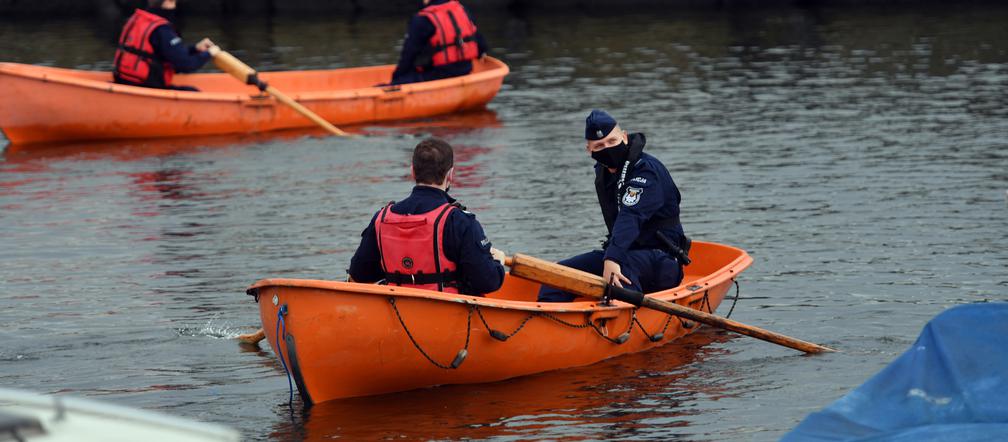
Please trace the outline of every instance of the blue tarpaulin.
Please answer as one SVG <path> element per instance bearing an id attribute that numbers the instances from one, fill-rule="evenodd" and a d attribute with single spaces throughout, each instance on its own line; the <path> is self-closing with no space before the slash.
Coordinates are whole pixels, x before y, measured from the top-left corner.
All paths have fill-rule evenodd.
<path id="1" fill-rule="evenodd" d="M 1008 303 L 983 303 L 957 306 L 941 313 L 928 323 L 916 341 L 907 351 L 867 382 L 821 411 L 809 415 L 793 430 L 782 438 L 782 442 L 815 441 L 1008 441 Z"/>

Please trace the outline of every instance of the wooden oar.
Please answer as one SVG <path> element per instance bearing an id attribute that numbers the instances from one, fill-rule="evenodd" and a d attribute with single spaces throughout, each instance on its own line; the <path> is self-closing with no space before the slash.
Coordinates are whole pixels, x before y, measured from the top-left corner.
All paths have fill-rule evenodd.
<path id="1" fill-rule="evenodd" d="M 791 348 L 807 353 L 831 352 L 835 350 L 721 317 L 666 301 L 646 296 L 639 292 L 609 286 L 601 277 L 575 269 L 522 254 L 516 254 L 505 262 L 511 269 L 509 274 L 580 295 L 601 299 L 607 290 L 612 298 L 731 331 Z"/>
<path id="2" fill-rule="evenodd" d="M 264 91 L 325 129 L 333 135 L 342 136 L 348 136 L 348 134 L 331 124 L 283 93 L 259 79 L 256 71 L 232 55 L 216 46 L 212 46 L 209 51 L 217 67 L 244 83 L 255 86 Z"/>
<path id="3" fill-rule="evenodd" d="M 258 345 L 259 342 L 265 338 L 265 334 L 264 329 L 260 328 L 256 332 L 248 334 L 243 334 L 236 337 L 240 344 L 254 345 Z"/>

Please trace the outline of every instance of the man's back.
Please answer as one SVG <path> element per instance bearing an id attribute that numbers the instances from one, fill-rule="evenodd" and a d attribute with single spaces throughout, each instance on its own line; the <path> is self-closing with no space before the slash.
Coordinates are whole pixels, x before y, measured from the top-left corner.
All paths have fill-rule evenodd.
<path id="1" fill-rule="evenodd" d="M 487 52 L 487 44 L 472 22 L 471 15 L 459 4 L 457 11 L 463 16 L 456 19 L 454 15 L 445 20 L 440 20 L 437 16 L 423 12 L 435 8 L 439 8 L 451 3 L 457 4 L 457 0 L 431 0 L 420 12 L 411 18 L 398 63 L 392 78 L 392 84 L 400 84 L 440 79 L 469 74 L 472 69 L 472 59 Z M 466 23 L 472 26 L 473 35 L 465 38 L 467 42 L 462 45 L 469 48 L 469 54 L 463 56 L 464 51 L 461 47 L 457 48 L 450 42 L 446 54 L 459 57 L 442 60 L 437 59 L 437 54 L 430 42 L 441 26 L 453 32 L 465 32 Z"/>
<path id="2" fill-rule="evenodd" d="M 472 295 L 481 295 L 497 290 L 503 282 L 504 269 L 490 254 L 491 245 L 475 216 L 456 207 L 445 215 L 442 243 L 444 256 L 455 265 L 460 293 Z M 386 277 L 374 223 L 378 222 L 379 211 L 362 234 L 361 242 L 351 262 L 349 273 L 353 280 L 359 282 L 376 282 Z M 390 210 L 394 213 L 402 215 L 416 215 L 428 213 L 447 203 L 454 203 L 454 199 L 442 190 L 427 186 L 416 186 L 409 197 L 391 206 Z"/>
<path id="3" fill-rule="evenodd" d="M 197 71 L 209 61 L 210 56 L 207 50 L 212 44 L 207 38 L 194 46 L 186 46 L 172 24 L 173 12 L 151 7 L 150 11 L 138 9 L 124 27 L 114 61 L 114 78 L 117 83 L 156 88 L 170 88 L 186 90 L 196 90 L 190 87 L 173 87 L 171 83 L 175 73 L 185 73 Z"/>

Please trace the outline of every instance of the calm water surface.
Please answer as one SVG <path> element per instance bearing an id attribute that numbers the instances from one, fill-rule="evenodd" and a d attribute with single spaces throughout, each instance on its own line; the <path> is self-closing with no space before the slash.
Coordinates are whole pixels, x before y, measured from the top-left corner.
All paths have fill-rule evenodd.
<path id="1" fill-rule="evenodd" d="M 0 158 L 0 250 L 0 385 L 46 392 L 64 392 L 235 426 L 250 440 L 407 439 L 525 439 L 773 440 L 872 375 L 906 348 L 929 318 L 955 304 L 1008 300 L 1008 7 L 975 7 L 717 12 L 649 11 L 612 16 L 483 14 L 477 18 L 493 49 L 513 70 L 487 111 L 399 124 L 349 128 L 366 136 L 349 139 L 323 138 L 316 133 L 59 146 L 41 149 L 9 147 Z M 288 383 L 270 348 L 243 350 L 230 338 L 258 327 L 258 310 L 243 288 L 264 277 L 343 278 L 361 230 L 381 203 L 407 194 L 409 156 L 414 143 L 428 135 L 442 136 L 456 146 L 459 169 L 455 195 L 476 212 L 497 247 L 557 260 L 597 245 L 604 231 L 591 185 L 590 159 L 583 153 L 582 120 L 591 107 L 605 107 L 629 129 L 647 133 L 650 151 L 668 165 L 683 193 L 683 223 L 692 237 L 746 248 L 757 261 L 740 279 L 743 292 L 732 318 L 841 349 L 841 353 L 807 358 L 781 347 L 708 329 L 658 350 L 577 368 L 484 385 L 453 386 L 320 404 L 306 412 L 287 406 Z M 393 63 L 406 19 L 320 17 L 230 20 L 189 19 L 183 30 L 190 40 L 207 34 L 243 59 L 264 69 L 303 69 Z M 0 60 L 109 70 L 115 28 L 85 20 L 18 22 L 0 19 Z"/>

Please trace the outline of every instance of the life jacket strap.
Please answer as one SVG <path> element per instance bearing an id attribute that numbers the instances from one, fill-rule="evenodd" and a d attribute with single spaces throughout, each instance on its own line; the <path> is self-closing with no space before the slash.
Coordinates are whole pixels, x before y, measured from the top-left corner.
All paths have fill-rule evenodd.
<path id="1" fill-rule="evenodd" d="M 119 49 L 132 54 L 157 61 L 158 57 L 154 54 L 146 51 L 144 51 L 131 47 L 119 43 L 118 47 Z"/>

